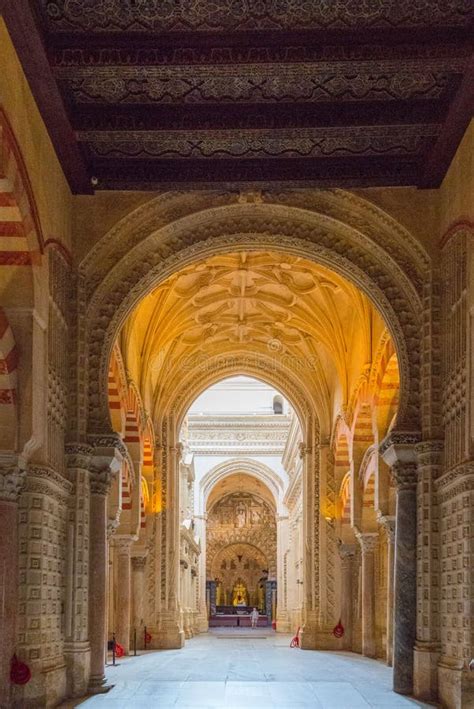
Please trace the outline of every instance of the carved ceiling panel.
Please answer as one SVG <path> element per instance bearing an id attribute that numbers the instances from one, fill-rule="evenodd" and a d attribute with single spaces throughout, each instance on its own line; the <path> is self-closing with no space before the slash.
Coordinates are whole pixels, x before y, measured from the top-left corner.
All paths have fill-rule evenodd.
<path id="1" fill-rule="evenodd" d="M 56 31 L 149 31 L 153 32 L 176 31 L 186 31 L 285 30 L 300 28 L 394 27 L 433 26 L 448 24 L 456 26 L 466 24 L 471 6 L 469 0 L 366 0 L 359 2 L 348 0 L 269 0 L 260 3 L 249 0 L 193 0 L 189 2 L 176 2 L 172 0 L 40 0 L 39 4 L 44 12 L 50 29 Z"/>
<path id="2" fill-rule="evenodd" d="M 192 0 L 186 3 L 164 0 L 35 0 L 31 3 L 6 3 L 5 18 L 34 93 L 74 191 L 98 189 L 140 189 L 258 185 L 354 186 L 412 184 L 428 186 L 439 185 L 473 111 L 469 96 L 474 8 L 470 0 L 306 0 Z"/>
<path id="3" fill-rule="evenodd" d="M 241 252 L 216 256 L 183 269 L 166 281 L 141 302 L 125 325 L 122 336 L 127 368 L 151 398 L 166 396 L 194 366 L 199 371 L 212 356 L 246 350 L 251 357 L 260 354 L 283 361 L 294 371 L 299 371 L 324 397 L 337 388 L 346 396 L 352 383 L 358 381 L 360 370 L 370 358 L 373 344 L 385 329 L 383 321 L 365 296 L 352 284 L 328 269 L 297 257 L 271 252 Z M 196 446 L 219 448 L 228 443 L 230 429 L 222 432 L 225 439 L 210 441 L 204 421 L 199 420 L 194 431 Z M 240 430 L 235 422 L 230 422 L 236 447 L 243 444 L 236 435 L 247 436 L 246 445 L 259 445 L 259 431 Z M 275 430 L 275 445 L 282 445 Z"/>

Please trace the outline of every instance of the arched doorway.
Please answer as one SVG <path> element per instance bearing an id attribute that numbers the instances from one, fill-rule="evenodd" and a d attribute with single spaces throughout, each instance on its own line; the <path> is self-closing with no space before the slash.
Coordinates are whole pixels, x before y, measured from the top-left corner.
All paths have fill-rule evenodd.
<path id="1" fill-rule="evenodd" d="M 305 623 L 304 644 L 308 647 L 334 647 L 333 623 L 340 607 L 340 575 L 336 518 L 337 490 L 331 447 L 335 413 L 341 410 L 352 435 L 352 453 L 360 467 L 364 427 L 371 426 L 371 445 L 380 445 L 381 437 L 370 416 L 365 415 L 379 383 L 376 350 L 382 340 L 392 336 L 400 370 L 400 392 L 397 427 L 411 429 L 399 434 L 395 429 L 384 453 L 397 457 L 400 445 L 414 457 L 413 446 L 418 439 L 418 379 L 420 292 L 426 257 L 416 248 L 416 267 L 408 267 L 395 245 L 404 231 L 367 206 L 336 192 L 322 207 L 330 213 L 340 208 L 349 221 L 351 210 L 360 209 L 358 229 L 314 210 L 278 205 L 222 205 L 183 217 L 168 231 L 170 225 L 159 229 L 163 245 L 172 236 L 173 252 L 166 258 L 161 247 L 159 265 L 154 266 L 157 254 L 144 259 L 147 249 L 153 249 L 153 237 L 139 241 L 144 226 L 137 214 L 136 255 L 141 261 L 133 267 L 134 249 L 126 255 L 132 268 L 121 277 L 127 282 L 127 294 L 118 283 L 120 259 L 102 280 L 89 260 L 84 265 L 85 284 L 91 287 L 88 312 L 89 362 L 98 365 L 90 372 L 87 423 L 90 442 L 98 448 L 107 441 L 114 446 L 100 391 L 108 364 L 107 351 L 121 323 L 121 344 L 127 347 L 135 325 L 143 316 L 158 338 L 160 360 L 153 360 L 153 392 L 143 395 L 143 405 L 150 413 L 157 439 L 155 466 L 159 471 L 159 485 L 160 545 L 147 563 L 155 565 L 148 588 L 161 629 L 161 636 L 174 646 L 182 644 L 184 632 L 179 622 L 177 586 L 178 570 L 177 547 L 177 466 L 180 454 L 178 433 L 189 403 L 203 389 L 227 375 L 246 374 L 272 383 L 292 401 L 302 423 L 303 439 L 300 451 L 303 462 L 303 494 L 308 515 L 304 530 L 305 548 Z M 337 347 L 356 321 L 341 322 L 333 297 L 337 292 L 357 304 L 356 312 L 371 325 L 358 328 L 362 344 L 354 349 L 358 384 L 345 369 L 342 351 L 331 358 L 311 350 L 312 338 L 324 347 Z M 266 317 L 248 327 L 247 316 L 235 311 L 236 303 L 251 300 L 249 274 L 259 272 L 258 259 L 264 260 L 268 289 L 261 294 Z M 309 325 L 304 338 L 299 337 L 305 326 L 295 328 L 284 321 L 287 314 L 316 288 L 330 306 L 323 320 L 312 317 L 312 309 L 299 312 L 300 322 Z M 353 513 L 351 524 L 361 549 L 367 549 L 365 521 L 357 518 L 361 495 L 352 472 Z M 186 306 L 172 308 L 157 329 L 155 317 L 163 304 L 176 297 L 191 305 L 198 318 L 190 328 Z M 232 337 L 228 339 L 229 321 L 219 316 L 227 309 L 219 293 L 221 275 L 232 295 Z M 182 356 L 198 343 L 221 343 L 203 359 Z M 170 349 L 165 336 L 178 327 L 180 347 Z M 138 350 L 149 363 L 152 349 L 142 344 Z M 340 334 L 325 339 L 323 329 L 338 327 Z M 384 505 L 379 517 L 393 517 L 394 510 Z M 327 379 L 339 382 L 328 398 Z M 383 249 L 374 225 L 388 238 Z M 290 300 L 282 305 L 282 291 L 290 291 Z M 180 332 L 178 323 L 186 323 L 186 332 Z M 275 324 L 278 335 L 268 336 Z M 367 616 L 361 625 L 371 627 Z M 363 235 L 365 223 L 371 236 Z M 120 238 L 114 245 L 120 254 Z M 408 250 L 415 247 L 408 237 Z M 180 233 L 189 235 L 180 243 Z M 111 300 L 119 304 L 111 310 Z"/>

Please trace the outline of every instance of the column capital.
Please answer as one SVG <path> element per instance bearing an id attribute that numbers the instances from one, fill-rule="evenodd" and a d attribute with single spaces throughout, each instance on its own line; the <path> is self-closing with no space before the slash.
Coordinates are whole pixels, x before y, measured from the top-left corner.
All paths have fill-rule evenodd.
<path id="1" fill-rule="evenodd" d="M 416 445 L 420 443 L 421 435 L 418 431 L 391 431 L 380 444 L 379 448 L 379 452 L 388 466 L 392 466 L 396 463 L 411 463 L 416 461 Z"/>
<path id="2" fill-rule="evenodd" d="M 342 543 L 342 542 L 338 544 L 338 549 L 342 562 L 350 563 L 355 556 L 356 552 L 356 545 L 352 544 Z"/>
<path id="3" fill-rule="evenodd" d="M 362 553 L 366 554 L 374 552 L 374 551 L 379 539 L 378 533 L 366 533 L 356 532 L 356 537 L 360 545 Z"/>
<path id="4" fill-rule="evenodd" d="M 0 456 L 0 500 L 12 502 L 16 502 L 22 490 L 26 480 L 26 470 L 19 467 L 17 457 L 15 456 Z"/>
<path id="5" fill-rule="evenodd" d="M 135 555 L 131 557 L 132 567 L 133 571 L 140 571 L 145 569 L 146 563 L 146 555 L 135 556 Z"/>
<path id="6" fill-rule="evenodd" d="M 417 481 L 417 464 L 414 462 L 400 462 L 402 461 L 393 463 L 391 470 L 391 478 L 395 484 L 398 490 L 412 490 L 416 489 Z"/>
<path id="7" fill-rule="evenodd" d="M 312 452 L 312 447 L 307 445 L 305 442 L 300 442 L 298 447 L 299 451 L 299 456 L 302 460 L 306 455 L 310 455 Z"/>
<path id="8" fill-rule="evenodd" d="M 114 547 L 117 549 L 119 554 L 130 554 L 133 543 L 139 538 L 135 535 L 119 534 L 115 534 L 114 539 Z"/>
<path id="9" fill-rule="evenodd" d="M 390 543 L 394 543 L 395 539 L 395 534 L 396 524 L 395 517 L 393 516 L 379 514 L 377 516 L 377 520 L 384 530 L 386 534 L 387 538 Z"/>
<path id="10" fill-rule="evenodd" d="M 114 475 L 108 467 L 105 467 L 101 469 L 93 469 L 90 474 L 90 488 L 91 494 L 101 495 L 106 496 L 110 489 Z"/>
<path id="11" fill-rule="evenodd" d="M 127 451 L 120 437 L 114 433 L 106 433 L 104 434 L 89 434 L 89 441 L 93 448 L 90 464 L 91 471 L 90 482 L 91 493 L 99 495 L 108 495 L 113 478 L 120 469 L 124 457 L 127 457 Z"/>
<path id="12" fill-rule="evenodd" d="M 85 470 L 89 470 L 94 448 L 92 446 L 86 443 L 68 443 L 65 447 L 66 460 L 68 468 L 80 468 Z"/>
<path id="13" fill-rule="evenodd" d="M 422 441 L 415 446 L 415 450 L 418 461 L 420 465 L 440 465 L 442 460 L 442 455 L 444 451 L 444 441 L 440 440 L 425 440 L 427 441 Z"/>

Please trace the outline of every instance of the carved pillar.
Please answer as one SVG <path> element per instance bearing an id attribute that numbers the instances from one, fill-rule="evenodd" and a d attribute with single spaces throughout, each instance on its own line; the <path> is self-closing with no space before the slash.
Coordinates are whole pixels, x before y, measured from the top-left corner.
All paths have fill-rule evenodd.
<path id="1" fill-rule="evenodd" d="M 90 496 L 89 471 L 92 448 L 84 444 L 69 444 L 66 449 L 68 477 L 73 486 L 73 491 L 70 499 L 67 535 L 67 568 L 65 612 L 66 612 L 64 653 L 67 669 L 67 696 L 82 696 L 86 693 L 90 669 L 90 649 L 88 627 L 88 614 L 89 592 L 88 567 L 85 561 L 89 553 L 89 516 Z"/>
<path id="2" fill-rule="evenodd" d="M 198 602 L 196 628 L 198 632 L 207 632 L 208 628 L 208 611 L 206 599 L 206 537 L 207 513 L 200 515 L 194 515 L 196 533 L 199 538 L 200 542 L 199 570 L 197 579 L 198 583 Z"/>
<path id="3" fill-rule="evenodd" d="M 137 649 L 144 649 L 145 605 L 145 579 L 146 557 L 145 555 L 136 556 L 134 555 L 131 560 L 132 566 L 132 607 L 133 627 L 136 632 L 137 640 Z"/>
<path id="4" fill-rule="evenodd" d="M 394 621 L 393 680 L 394 691 L 403 694 L 413 694 L 413 659 L 416 631 L 416 536 L 417 504 L 416 495 L 417 473 L 415 446 L 420 441 L 417 433 L 394 431 L 381 443 L 381 452 L 386 463 L 391 466 L 391 473 L 396 486 L 396 520 L 394 594 Z"/>
<path id="5" fill-rule="evenodd" d="M 115 434 L 91 437 L 94 442 L 94 453 L 91 466 L 90 487 L 90 542 L 89 565 L 89 633 L 91 649 L 91 669 L 88 692 L 95 693 L 107 691 L 104 674 L 106 651 L 107 578 L 108 574 L 107 533 L 107 497 L 113 477 L 119 471 L 122 460 L 122 445 Z"/>
<path id="6" fill-rule="evenodd" d="M 378 541 L 378 534 L 374 533 L 357 533 L 356 535 L 361 548 L 362 560 L 362 581 L 361 585 L 362 597 L 362 654 L 368 657 L 375 657 L 375 594 L 374 571 L 374 554 L 376 545 Z"/>
<path id="7" fill-rule="evenodd" d="M 417 498 L 418 502 L 417 517 L 417 545 L 418 549 L 417 562 L 419 583 L 417 587 L 417 618 L 416 641 L 414 655 L 414 694 L 419 698 L 427 700 L 438 700 L 438 662 L 440 655 L 440 599 L 439 595 L 440 577 L 440 545 L 439 512 L 435 485 L 441 474 L 444 445 L 442 441 L 424 441 L 416 446 L 418 466 Z"/>
<path id="8" fill-rule="evenodd" d="M 356 549 L 354 544 L 339 544 L 339 552 L 341 559 L 341 621 L 345 630 L 343 638 L 343 649 L 352 650 L 353 626 L 353 565 Z"/>
<path id="9" fill-rule="evenodd" d="M 279 632 L 290 632 L 291 629 L 288 615 L 287 598 L 288 600 L 287 589 L 288 580 L 287 577 L 287 571 L 285 559 L 289 541 L 289 523 L 287 515 L 277 515 L 277 605 L 276 612 L 276 627 Z"/>
<path id="10" fill-rule="evenodd" d="M 26 472 L 20 469 L 13 457 L 1 456 L 0 461 L 0 638 L 2 638 L 0 645 L 0 706 L 10 706 L 10 660 L 15 651 L 18 589 L 18 497 L 24 484 Z"/>
<path id="11" fill-rule="evenodd" d="M 116 608 L 117 616 L 115 632 L 117 642 L 123 646 L 126 655 L 128 655 L 130 650 L 130 632 L 131 610 L 131 547 L 136 538 L 128 536 L 116 535 L 114 540 L 117 556 L 117 601 Z"/>
<path id="12" fill-rule="evenodd" d="M 301 648 L 310 649 L 320 648 L 320 638 L 318 634 L 320 622 L 320 504 L 319 471 L 320 467 L 319 446 L 319 434 L 313 431 L 309 423 L 308 440 L 315 441 L 315 447 L 300 444 L 300 454 L 303 464 L 303 537 L 304 543 L 303 560 L 304 566 L 303 585 L 304 597 L 303 614 L 304 622 L 301 634 Z"/>
<path id="13" fill-rule="evenodd" d="M 106 497 L 110 488 L 111 480 L 110 470 L 93 471 L 91 476 L 90 491 L 90 545 L 89 568 L 89 632 L 91 648 L 91 671 L 89 685 L 89 691 L 93 693 L 104 690 L 105 678 L 104 674 L 106 650 L 107 574 L 107 502 Z"/>
<path id="14" fill-rule="evenodd" d="M 393 632 L 394 610 L 394 569 L 395 547 L 395 518 L 390 516 L 379 516 L 379 523 L 383 526 L 387 540 L 387 588 L 386 611 L 386 661 L 390 667 L 393 663 Z"/>

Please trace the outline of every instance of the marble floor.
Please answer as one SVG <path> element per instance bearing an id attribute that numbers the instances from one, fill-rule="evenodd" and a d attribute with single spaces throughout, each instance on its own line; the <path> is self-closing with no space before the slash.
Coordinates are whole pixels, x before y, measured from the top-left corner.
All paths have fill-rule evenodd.
<path id="1" fill-rule="evenodd" d="M 123 660 L 115 667 L 107 667 L 107 678 L 114 686 L 107 694 L 95 696 L 81 702 L 81 709 L 104 709 L 167 708 L 184 709 L 188 708 L 265 709 L 272 707 L 280 709 L 393 709 L 431 706 L 391 692 L 391 670 L 382 663 L 349 653 L 313 652 L 289 648 L 289 636 L 262 633 L 256 630 L 256 637 L 242 637 L 226 632 L 201 635 L 186 642 L 185 649 L 151 652 Z"/>

